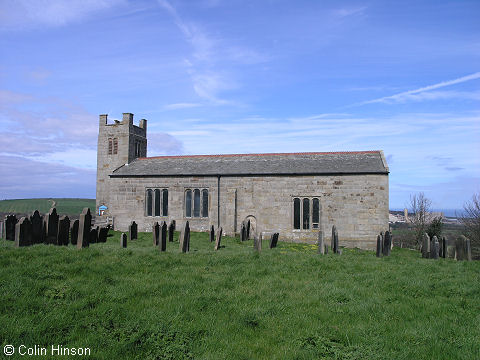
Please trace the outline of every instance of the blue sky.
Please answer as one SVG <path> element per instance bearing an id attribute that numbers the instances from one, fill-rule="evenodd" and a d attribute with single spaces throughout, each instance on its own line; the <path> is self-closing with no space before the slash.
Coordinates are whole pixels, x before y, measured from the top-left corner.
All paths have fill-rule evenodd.
<path id="1" fill-rule="evenodd" d="M 121 118 L 122 112 L 134 112 L 136 124 L 141 117 L 148 119 L 149 155 L 384 150 L 390 169 L 390 208 L 404 208 L 411 194 L 422 191 L 431 199 L 435 208 L 460 208 L 480 187 L 480 1 L 266 1 L 177 0 L 139 1 L 117 0 L 0 0 L 0 198 L 57 197 L 94 197 L 98 114 L 108 113 L 110 119 Z"/>

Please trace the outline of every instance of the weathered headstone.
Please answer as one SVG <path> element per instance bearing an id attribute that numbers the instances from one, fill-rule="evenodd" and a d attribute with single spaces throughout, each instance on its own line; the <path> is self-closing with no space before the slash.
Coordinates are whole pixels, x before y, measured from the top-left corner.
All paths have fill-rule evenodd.
<path id="1" fill-rule="evenodd" d="M 439 245 L 438 238 L 435 236 L 433 236 L 431 247 L 430 258 L 434 259 L 438 259 L 439 257 Z"/>
<path id="2" fill-rule="evenodd" d="M 135 221 L 132 221 L 129 227 L 129 240 L 139 239 L 138 238 L 138 227 Z"/>
<path id="3" fill-rule="evenodd" d="M 159 243 L 159 247 L 162 252 L 165 251 L 166 251 L 167 235 L 167 225 L 165 221 L 162 221 L 160 229 L 160 236 Z"/>
<path id="4" fill-rule="evenodd" d="M 254 249 L 259 252 L 262 250 L 262 234 L 260 233 L 254 237 Z"/>
<path id="5" fill-rule="evenodd" d="M 56 208 L 51 208 L 49 212 L 46 216 L 45 218 L 46 230 L 46 243 L 49 244 L 57 244 L 58 225 L 58 221 L 59 217 L 56 211 Z"/>
<path id="6" fill-rule="evenodd" d="M 471 242 L 469 238 L 465 238 L 465 260 L 470 261 L 472 261 L 471 246 Z"/>
<path id="7" fill-rule="evenodd" d="M 319 230 L 318 235 L 318 243 L 317 241 L 318 249 L 318 253 L 324 255 L 325 253 L 325 245 L 324 241 L 323 232 L 322 230 Z"/>
<path id="8" fill-rule="evenodd" d="M 152 234 L 153 246 L 157 246 L 159 245 L 160 227 L 159 223 L 157 222 L 155 222 L 152 226 Z"/>
<path id="9" fill-rule="evenodd" d="M 245 221 L 242 222 L 241 231 L 241 240 L 242 242 L 247 240 L 247 231 Z"/>
<path id="10" fill-rule="evenodd" d="M 91 229 L 90 232 L 89 242 L 90 244 L 97 243 L 98 241 L 98 227 Z"/>
<path id="11" fill-rule="evenodd" d="M 72 245 L 77 245 L 78 236 L 79 224 L 79 220 L 77 219 L 71 223 L 70 234 L 70 241 Z"/>
<path id="12" fill-rule="evenodd" d="M 214 225 L 211 225 L 210 230 L 210 242 L 216 241 L 215 240 L 215 236 Z"/>
<path id="13" fill-rule="evenodd" d="M 379 235 L 377 235 L 376 252 L 376 257 L 382 257 L 383 255 L 383 250 L 382 237 Z"/>
<path id="14" fill-rule="evenodd" d="M 98 242 L 102 243 L 106 243 L 108 235 L 109 227 L 100 227 L 99 231 L 98 232 Z"/>
<path id="15" fill-rule="evenodd" d="M 391 234 L 388 230 L 387 232 L 386 230 L 384 238 L 383 251 L 383 255 L 386 256 L 390 256 L 391 252 L 391 247 L 392 241 Z"/>
<path id="16" fill-rule="evenodd" d="M 120 244 L 122 248 L 126 248 L 127 246 L 127 234 L 123 233 L 122 232 L 120 239 Z"/>
<path id="17" fill-rule="evenodd" d="M 11 215 L 6 215 L 4 224 L 5 228 L 4 233 L 5 231 L 5 237 L 4 235 L 5 240 L 15 241 L 15 225 L 16 225 L 18 221 L 15 214 Z"/>
<path id="18" fill-rule="evenodd" d="M 64 216 L 60 217 L 58 222 L 57 241 L 57 245 L 68 245 L 69 241 L 70 221 L 69 217 L 67 216 Z"/>
<path id="19" fill-rule="evenodd" d="M 0 238 L 4 238 L 5 237 L 4 232 L 4 221 L 0 221 Z"/>
<path id="20" fill-rule="evenodd" d="M 336 253 L 335 246 L 335 233 L 337 230 L 336 231 L 336 226 L 334 225 L 332 226 L 331 241 L 331 248 L 333 253 Z"/>
<path id="21" fill-rule="evenodd" d="M 215 243 L 214 250 L 218 250 L 220 248 L 222 233 L 222 228 L 220 227 L 221 228 L 217 229 L 216 239 Z"/>
<path id="22" fill-rule="evenodd" d="M 32 226 L 31 233 L 32 239 L 32 243 L 35 244 L 43 243 L 43 233 L 42 229 L 43 225 L 43 218 L 40 214 L 38 210 L 35 210 L 33 214 L 30 217 L 30 221 Z"/>
<path id="23" fill-rule="evenodd" d="M 270 244 L 270 248 L 275 248 L 277 245 L 278 241 L 279 233 L 275 233 L 271 235 Z"/>
<path id="24" fill-rule="evenodd" d="M 325 255 L 327 255 L 329 250 L 329 248 L 327 244 L 325 244 L 324 247 L 325 251 Z"/>
<path id="25" fill-rule="evenodd" d="M 190 233 L 189 223 L 190 222 L 186 221 L 180 235 L 180 251 L 184 253 L 189 251 Z"/>
<path id="26" fill-rule="evenodd" d="M 79 224 L 77 242 L 77 248 L 82 248 L 87 247 L 89 246 L 89 242 L 91 223 L 92 217 L 89 208 L 84 208 L 79 218 Z"/>
<path id="27" fill-rule="evenodd" d="M 15 225 L 16 229 L 15 230 L 15 247 L 19 247 L 30 246 L 31 244 L 31 224 L 28 218 L 24 217 L 22 217 Z"/>
<path id="28" fill-rule="evenodd" d="M 174 240 L 174 233 L 176 225 L 175 220 L 172 220 L 168 228 L 168 236 L 169 242 L 173 242 Z"/>
<path id="29" fill-rule="evenodd" d="M 445 258 L 447 257 L 448 245 L 448 239 L 444 236 L 443 235 L 441 243 L 442 253 L 441 257 Z"/>
<path id="30" fill-rule="evenodd" d="M 455 248 L 456 252 L 455 259 L 459 261 L 466 260 L 465 246 L 466 238 L 464 235 L 462 235 L 458 237 L 455 242 Z"/>
<path id="31" fill-rule="evenodd" d="M 430 238 L 428 234 L 426 233 L 424 233 L 422 237 L 422 250 L 421 248 L 422 254 L 422 258 L 429 258 L 430 254 Z"/>

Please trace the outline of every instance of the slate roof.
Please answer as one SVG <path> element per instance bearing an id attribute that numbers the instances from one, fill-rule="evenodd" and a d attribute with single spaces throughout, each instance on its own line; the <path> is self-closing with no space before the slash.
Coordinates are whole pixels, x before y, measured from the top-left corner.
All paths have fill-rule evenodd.
<path id="1" fill-rule="evenodd" d="M 174 156 L 165 156 L 145 158 L 140 158 L 115 170 L 110 177 L 146 177 L 169 176 L 242 176 L 265 175 L 302 175 L 325 174 L 388 174 L 389 170 L 382 151 L 363 151 L 359 152 L 287 153 L 265 154 L 204 155 Z"/>

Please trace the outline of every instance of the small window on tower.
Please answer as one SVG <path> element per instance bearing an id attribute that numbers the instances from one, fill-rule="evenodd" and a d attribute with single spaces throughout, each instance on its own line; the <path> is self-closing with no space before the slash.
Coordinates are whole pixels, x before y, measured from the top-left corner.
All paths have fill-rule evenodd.
<path id="1" fill-rule="evenodd" d="M 119 139 L 115 138 L 113 140 L 113 154 L 117 154 L 118 152 L 118 140 Z"/>
<path id="2" fill-rule="evenodd" d="M 108 141 L 108 153 L 110 156 L 113 152 L 113 142 L 112 138 L 109 138 Z"/>

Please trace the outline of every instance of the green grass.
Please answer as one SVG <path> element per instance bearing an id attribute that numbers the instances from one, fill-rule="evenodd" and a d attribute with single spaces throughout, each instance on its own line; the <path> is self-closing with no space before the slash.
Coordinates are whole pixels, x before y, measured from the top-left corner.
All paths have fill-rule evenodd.
<path id="1" fill-rule="evenodd" d="M 124 249 L 119 248 L 119 233 L 115 231 L 105 244 L 94 244 L 86 249 L 37 245 L 27 248 L 15 249 L 12 242 L 0 241 L 0 339 L 2 344 L 50 346 L 57 343 L 67 347 L 89 347 L 95 359 L 480 359 L 480 262 L 460 262 L 442 259 L 437 261 L 422 259 L 418 252 L 395 248 L 389 258 L 376 258 L 373 252 L 345 249 L 342 255 L 318 256 L 314 245 L 282 243 L 274 250 L 264 248 L 260 254 L 253 252 L 252 241 L 242 243 L 233 238 L 223 238 L 224 247 L 215 253 L 206 233 L 192 233 L 190 254 L 179 254 L 178 242 L 167 244 L 167 253 L 161 253 L 152 246 L 151 233 L 142 233 Z"/>
<path id="2" fill-rule="evenodd" d="M 52 205 L 52 199 L 56 204 L 56 209 L 58 214 L 67 215 L 79 215 L 84 207 L 88 207 L 92 210 L 95 210 L 95 199 L 85 199 L 63 198 L 48 198 L 43 199 L 26 199 L 4 200 L 0 200 L 0 212 L 9 213 L 31 213 L 37 209 L 40 213 L 47 213 L 50 209 Z"/>

